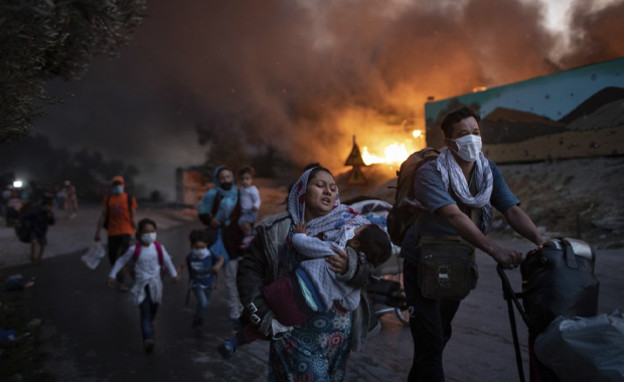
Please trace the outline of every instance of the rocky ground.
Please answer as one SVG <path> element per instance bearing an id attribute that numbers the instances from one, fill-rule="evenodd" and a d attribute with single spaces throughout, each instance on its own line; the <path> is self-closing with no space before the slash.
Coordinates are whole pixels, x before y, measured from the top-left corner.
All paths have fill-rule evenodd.
<path id="1" fill-rule="evenodd" d="M 504 165 L 501 169 L 510 187 L 522 202 L 522 206 L 538 225 L 554 235 L 570 236 L 583 239 L 599 247 L 615 249 L 624 247 L 624 200 L 622 196 L 624 189 L 624 157 L 610 157 L 591 159 L 572 159 L 549 163 L 544 162 L 526 165 Z"/>

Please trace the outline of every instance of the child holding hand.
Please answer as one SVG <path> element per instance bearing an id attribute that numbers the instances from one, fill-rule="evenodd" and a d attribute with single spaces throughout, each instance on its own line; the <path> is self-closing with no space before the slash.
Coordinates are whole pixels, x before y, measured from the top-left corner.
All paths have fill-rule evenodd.
<path id="1" fill-rule="evenodd" d="M 171 259 L 164 246 L 156 241 L 156 224 L 153 220 L 145 218 L 140 221 L 136 232 L 137 244 L 129 248 L 124 255 L 118 258 L 108 276 L 107 285 L 114 288 L 116 275 L 126 264 L 130 263 L 134 269 L 135 281 L 130 291 L 132 300 L 139 308 L 144 349 L 147 354 L 154 351 L 154 330 L 153 323 L 162 299 L 163 284 L 162 279 L 166 270 L 172 276 L 174 284 L 178 282 L 180 277 Z"/>
<path id="2" fill-rule="evenodd" d="M 189 236 L 191 251 L 186 258 L 186 265 L 188 269 L 191 286 L 197 300 L 197 305 L 192 325 L 193 328 L 198 330 L 202 327 L 205 317 L 205 311 L 210 303 L 212 289 L 215 276 L 224 264 L 224 258 L 221 256 L 216 256 L 210 252 L 209 247 L 217 238 L 211 238 L 208 232 L 200 230 L 192 230 Z"/>

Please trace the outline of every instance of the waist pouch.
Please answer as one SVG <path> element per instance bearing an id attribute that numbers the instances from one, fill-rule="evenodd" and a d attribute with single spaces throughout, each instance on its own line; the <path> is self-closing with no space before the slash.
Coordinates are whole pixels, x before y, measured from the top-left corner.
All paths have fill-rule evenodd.
<path id="1" fill-rule="evenodd" d="M 418 274 L 418 284 L 424 298 L 439 299 L 460 300 L 467 296 L 471 290 L 476 287 L 478 276 L 478 271 L 475 259 L 475 248 L 471 245 L 461 241 L 459 237 L 431 237 L 423 236 L 420 241 L 417 264 Z"/>

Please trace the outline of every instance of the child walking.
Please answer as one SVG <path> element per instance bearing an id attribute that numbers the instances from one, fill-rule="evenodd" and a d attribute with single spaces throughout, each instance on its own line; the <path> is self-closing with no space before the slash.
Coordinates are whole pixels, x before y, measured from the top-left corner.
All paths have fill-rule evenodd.
<path id="1" fill-rule="evenodd" d="M 354 311 L 360 303 L 360 289 L 349 285 L 339 279 L 325 259 L 328 256 L 335 256 L 333 249 L 337 244 L 307 235 L 304 222 L 293 226 L 292 245 L 305 258 L 290 277 L 279 279 L 263 288 L 262 293 L 268 305 L 275 315 L 278 322 L 273 322 L 273 335 L 287 331 L 294 325 L 301 324 L 317 313 L 330 309 L 334 303 L 338 303 L 345 310 Z M 365 224 L 350 231 L 353 237 L 346 242 L 345 250 L 358 259 L 358 266 L 373 269 L 388 260 L 391 255 L 391 245 L 387 235 L 380 227 L 374 224 Z M 230 358 L 238 346 L 252 342 L 262 336 L 253 325 L 247 325 L 237 332 L 236 337 L 226 339 L 217 349 L 224 358 Z"/>
<path id="2" fill-rule="evenodd" d="M 191 247 L 191 251 L 186 258 L 186 265 L 188 269 L 191 286 L 197 300 L 197 305 L 192 325 L 193 329 L 200 330 L 205 320 L 205 311 L 210 303 L 212 288 L 215 276 L 223 265 L 225 259 L 221 256 L 215 256 L 210 252 L 209 247 L 216 239 L 209 236 L 208 232 L 200 230 L 193 230 L 189 235 L 189 239 Z"/>
<path id="3" fill-rule="evenodd" d="M 169 273 L 175 283 L 179 282 L 179 275 L 174 266 L 170 256 L 163 245 L 156 241 L 156 223 L 152 220 L 147 218 L 139 221 L 136 233 L 137 243 L 129 248 L 115 263 L 108 276 L 107 283 L 109 287 L 114 287 L 117 273 L 127 264 L 131 263 L 134 269 L 135 281 L 130 291 L 132 301 L 140 308 L 140 322 L 142 333 L 144 349 L 147 354 L 152 353 L 155 345 L 154 338 L 155 332 L 153 323 L 162 299 L 163 284 L 162 280 L 165 270 Z"/>

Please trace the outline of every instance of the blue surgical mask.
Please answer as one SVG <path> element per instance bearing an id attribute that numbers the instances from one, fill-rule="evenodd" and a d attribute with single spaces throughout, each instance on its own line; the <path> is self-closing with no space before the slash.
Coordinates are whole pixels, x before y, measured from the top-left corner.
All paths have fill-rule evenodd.
<path id="1" fill-rule="evenodd" d="M 123 193 L 124 189 L 124 186 L 122 185 L 114 185 L 112 189 L 113 194 L 114 194 L 118 195 Z"/>

